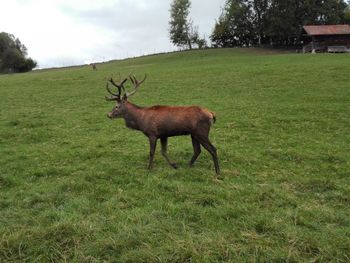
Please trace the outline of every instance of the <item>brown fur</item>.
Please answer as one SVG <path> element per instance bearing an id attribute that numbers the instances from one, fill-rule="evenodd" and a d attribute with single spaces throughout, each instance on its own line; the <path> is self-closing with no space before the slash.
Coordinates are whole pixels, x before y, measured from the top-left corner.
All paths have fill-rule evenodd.
<path id="1" fill-rule="evenodd" d="M 158 105 L 150 107 L 140 107 L 127 101 L 126 96 L 124 99 L 118 100 L 115 108 L 108 115 L 109 118 L 124 118 L 127 127 L 141 131 L 149 138 L 150 144 L 150 153 L 149 168 L 152 168 L 157 139 L 161 139 L 162 149 L 162 153 L 168 162 L 172 167 L 177 168 L 175 163 L 170 162 L 166 152 L 167 146 L 167 138 L 172 136 L 185 135 L 191 135 L 194 153 L 189 165 L 193 165 L 201 151 L 201 144 L 211 155 L 214 162 L 216 173 L 220 173 L 216 149 L 211 143 L 208 138 L 211 125 L 216 122 L 216 117 L 214 113 L 206 109 L 196 106 L 162 106 Z"/>

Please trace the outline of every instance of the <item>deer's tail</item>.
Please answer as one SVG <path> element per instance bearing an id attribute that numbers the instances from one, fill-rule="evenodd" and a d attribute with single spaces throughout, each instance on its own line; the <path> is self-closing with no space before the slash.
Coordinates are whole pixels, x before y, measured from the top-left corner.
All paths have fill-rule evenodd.
<path id="1" fill-rule="evenodd" d="M 212 122 L 215 123 L 216 121 L 216 114 L 213 112 L 211 112 L 212 116 Z"/>
<path id="2" fill-rule="evenodd" d="M 214 124 L 216 121 L 216 114 L 214 112 L 207 110 L 209 109 L 204 109 L 204 112 L 209 121 L 210 126 Z"/>

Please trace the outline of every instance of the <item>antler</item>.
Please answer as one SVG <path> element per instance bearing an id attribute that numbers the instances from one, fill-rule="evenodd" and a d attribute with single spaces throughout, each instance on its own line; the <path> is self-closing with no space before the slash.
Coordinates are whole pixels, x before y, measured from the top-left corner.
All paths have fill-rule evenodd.
<path id="1" fill-rule="evenodd" d="M 132 96 L 137 90 L 140 85 L 146 80 L 147 76 L 147 75 L 146 73 L 144 79 L 140 81 L 136 79 L 135 75 L 129 75 L 129 78 L 132 83 L 133 83 L 134 89 L 134 90 L 129 93 L 126 93 L 126 97 Z"/>
<path id="2" fill-rule="evenodd" d="M 106 87 L 107 91 L 113 96 L 111 97 L 106 97 L 106 100 L 110 100 L 108 101 L 120 99 L 121 93 L 122 88 L 125 93 L 124 83 L 127 81 L 127 78 L 126 78 L 118 84 L 114 82 L 113 78 L 111 77 L 108 81 L 114 86 L 118 89 L 118 94 L 112 92 L 109 88 L 108 82 L 107 81 Z"/>

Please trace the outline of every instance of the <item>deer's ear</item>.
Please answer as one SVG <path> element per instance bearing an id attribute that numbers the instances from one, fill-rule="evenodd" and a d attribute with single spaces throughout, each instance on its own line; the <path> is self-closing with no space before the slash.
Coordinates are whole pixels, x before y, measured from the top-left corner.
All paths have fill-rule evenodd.
<path id="1" fill-rule="evenodd" d="M 122 101 L 127 101 L 127 96 L 124 94 L 122 98 Z"/>

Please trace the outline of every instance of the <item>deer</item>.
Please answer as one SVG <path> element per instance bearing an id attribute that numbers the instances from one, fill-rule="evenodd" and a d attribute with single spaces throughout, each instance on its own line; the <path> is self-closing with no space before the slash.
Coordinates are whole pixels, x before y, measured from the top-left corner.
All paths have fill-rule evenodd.
<path id="1" fill-rule="evenodd" d="M 165 106 L 157 105 L 149 107 L 140 107 L 130 102 L 129 98 L 137 92 L 142 83 L 144 83 L 147 77 L 147 73 L 142 80 L 138 80 L 134 75 L 130 74 L 128 79 L 127 77 L 118 82 L 114 81 L 112 77 L 107 80 L 106 89 L 111 96 L 105 96 L 106 101 L 117 101 L 111 112 L 107 113 L 107 117 L 112 120 L 120 118 L 124 119 L 126 127 L 132 129 L 140 131 L 148 137 L 150 147 L 148 169 L 151 170 L 153 166 L 153 162 L 156 148 L 157 140 L 160 139 L 161 145 L 161 152 L 168 164 L 176 170 L 178 165 L 170 160 L 167 153 L 167 149 L 168 137 L 186 135 L 190 135 L 194 152 L 189 164 L 192 167 L 200 154 L 202 145 L 209 153 L 213 160 L 216 174 L 219 175 L 220 173 L 219 163 L 216 149 L 209 139 L 209 133 L 211 126 L 216 122 L 216 115 L 207 109 L 197 106 Z M 134 89 L 130 92 L 126 92 L 124 85 L 129 79 Z M 109 87 L 109 83 L 116 88 L 117 92 L 112 92 Z"/>
<path id="2" fill-rule="evenodd" d="M 97 67 L 95 63 L 92 63 L 90 64 L 93 70 L 97 70 Z"/>

